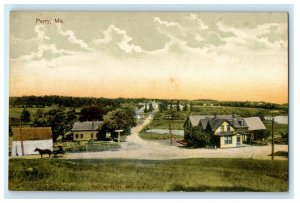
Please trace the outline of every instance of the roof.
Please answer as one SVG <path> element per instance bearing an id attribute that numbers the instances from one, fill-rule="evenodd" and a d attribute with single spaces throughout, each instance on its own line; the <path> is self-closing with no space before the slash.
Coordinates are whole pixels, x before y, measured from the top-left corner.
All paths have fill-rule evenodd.
<path id="1" fill-rule="evenodd" d="M 245 121 L 248 127 L 248 130 L 265 130 L 266 128 L 265 126 L 259 117 L 247 117 L 249 118 L 244 118 Z"/>
<path id="2" fill-rule="evenodd" d="M 28 140 L 45 140 L 52 139 L 52 134 L 51 127 L 31 127 L 29 128 L 13 128 L 13 141 L 21 141 L 21 135 L 23 141 Z"/>
<path id="3" fill-rule="evenodd" d="M 211 115 L 204 116 L 202 115 L 192 115 L 188 117 L 190 118 L 189 119 L 191 122 L 192 126 L 198 126 L 200 121 L 200 120 L 208 118 L 213 118 L 213 116 Z"/>
<path id="4" fill-rule="evenodd" d="M 88 121 L 84 122 L 75 122 L 73 126 L 72 131 L 95 131 L 99 129 L 100 125 L 104 124 L 103 123 L 103 121 Z"/>
<path id="5" fill-rule="evenodd" d="M 210 115 L 204 116 L 206 115 L 192 115 L 188 117 L 193 127 L 201 125 L 202 129 L 207 129 L 208 125 L 212 131 L 214 131 L 224 122 L 225 122 L 229 123 L 232 127 L 236 129 L 255 130 L 262 130 L 266 129 L 266 128 L 263 123 L 260 119 L 259 117 L 247 117 L 249 118 L 236 117 L 233 115 L 215 115 L 217 116 Z"/>
<path id="6" fill-rule="evenodd" d="M 206 119 L 201 119 L 200 122 L 202 126 L 202 129 L 206 129 L 208 123 L 210 119 L 211 118 L 204 118 Z"/>

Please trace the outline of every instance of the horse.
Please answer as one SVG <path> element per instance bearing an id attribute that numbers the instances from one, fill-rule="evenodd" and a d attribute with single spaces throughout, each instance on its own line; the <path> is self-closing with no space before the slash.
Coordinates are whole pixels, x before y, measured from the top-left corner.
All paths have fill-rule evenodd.
<path id="1" fill-rule="evenodd" d="M 42 149 L 36 148 L 34 152 L 38 151 L 41 156 L 41 159 L 43 154 L 48 154 L 50 159 L 51 151 L 52 150 L 46 149 Z"/>

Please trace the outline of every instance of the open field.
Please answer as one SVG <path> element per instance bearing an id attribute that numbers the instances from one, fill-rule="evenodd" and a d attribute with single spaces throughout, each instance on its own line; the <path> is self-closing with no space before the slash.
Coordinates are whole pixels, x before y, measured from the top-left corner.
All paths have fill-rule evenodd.
<path id="1" fill-rule="evenodd" d="M 187 159 L 158 161 L 150 160 L 129 160 L 125 159 L 93 160 L 71 160 L 49 159 L 10 159 L 9 164 L 9 190 L 55 191 L 156 191 L 279 191 L 288 191 L 288 161 L 274 161 L 243 159 Z"/>
<path id="2" fill-rule="evenodd" d="M 167 120 L 153 120 L 151 123 L 151 128 L 156 129 L 169 129 L 169 123 L 170 121 L 171 129 L 182 130 L 183 130 L 183 125 L 185 121 L 186 120 L 169 120 L 171 121 Z"/>
<path id="3" fill-rule="evenodd" d="M 192 112 L 193 115 L 199 114 L 200 115 L 209 115 L 220 114 L 218 115 L 227 114 L 236 114 L 242 116 L 256 116 L 260 114 L 269 115 L 269 109 L 257 108 L 238 107 L 219 106 L 201 106 L 193 105 Z"/>
<path id="4" fill-rule="evenodd" d="M 170 135 L 168 134 L 150 133 L 152 132 L 140 132 L 139 135 L 141 138 L 149 140 L 160 140 L 169 139 L 170 137 Z M 183 137 L 178 135 L 174 135 L 173 133 L 172 138 L 177 139 L 182 139 Z"/>
<path id="5" fill-rule="evenodd" d="M 10 107 L 9 110 L 9 118 L 14 118 L 18 121 L 21 116 L 21 114 L 24 108 L 12 107 Z M 50 107 L 46 107 L 42 108 L 26 108 L 26 110 L 28 110 L 30 114 L 31 122 L 30 122 L 26 124 L 23 123 L 23 126 L 25 126 L 29 127 L 33 119 L 35 114 L 38 109 L 42 109 L 43 111 L 47 111 L 52 108 Z M 14 126 L 19 125 L 19 121 L 15 123 L 10 123 L 10 125 Z M 80 112 L 81 108 L 76 108 L 76 112 Z M 65 110 L 66 111 L 70 110 L 71 108 L 66 107 Z"/>
<path id="6" fill-rule="evenodd" d="M 274 134 L 275 136 L 279 136 L 282 134 L 280 133 L 284 133 L 288 132 L 288 125 L 286 124 L 281 124 L 275 123 L 274 126 Z M 262 122 L 264 123 L 268 131 L 269 129 L 270 133 L 272 130 L 272 126 L 271 121 L 266 121 Z"/>

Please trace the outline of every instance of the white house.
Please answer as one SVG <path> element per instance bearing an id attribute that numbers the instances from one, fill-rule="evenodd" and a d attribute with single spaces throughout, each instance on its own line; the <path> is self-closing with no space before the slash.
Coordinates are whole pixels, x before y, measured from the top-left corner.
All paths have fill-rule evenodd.
<path id="1" fill-rule="evenodd" d="M 52 132 L 50 127 L 32 127 L 28 128 L 13 128 L 13 137 L 11 151 L 11 156 L 18 156 L 34 154 L 38 154 L 38 152 L 34 152 L 35 148 L 45 149 L 49 149 L 52 150 L 53 146 L 53 141 Z"/>

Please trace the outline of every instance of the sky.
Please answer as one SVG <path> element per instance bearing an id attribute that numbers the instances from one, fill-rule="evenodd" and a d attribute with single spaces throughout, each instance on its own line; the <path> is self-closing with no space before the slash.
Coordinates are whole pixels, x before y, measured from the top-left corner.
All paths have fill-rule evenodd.
<path id="1" fill-rule="evenodd" d="M 254 13 L 170 12 L 39 12 L 11 12 L 10 19 L 10 75 L 9 88 L 10 96 L 37 95 L 53 95 L 115 98 L 119 97 L 134 98 L 181 99 L 213 99 L 231 101 L 261 101 L 279 103 L 288 103 L 288 20 L 287 13 Z"/>

